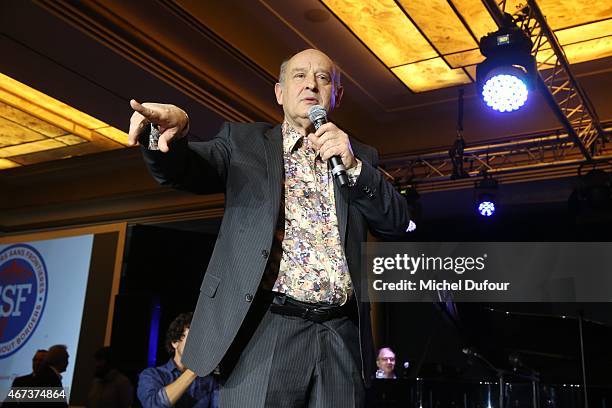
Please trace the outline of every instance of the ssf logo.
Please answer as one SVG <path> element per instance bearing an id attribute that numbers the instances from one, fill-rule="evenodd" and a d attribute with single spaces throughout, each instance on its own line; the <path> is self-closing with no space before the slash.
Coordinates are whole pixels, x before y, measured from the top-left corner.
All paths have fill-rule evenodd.
<path id="1" fill-rule="evenodd" d="M 47 270 L 43 259 L 36 249 L 26 244 L 17 244 L 8 247 L 0 252 L 0 359 L 6 358 L 22 347 L 32 335 L 41 319 L 47 296 Z"/>

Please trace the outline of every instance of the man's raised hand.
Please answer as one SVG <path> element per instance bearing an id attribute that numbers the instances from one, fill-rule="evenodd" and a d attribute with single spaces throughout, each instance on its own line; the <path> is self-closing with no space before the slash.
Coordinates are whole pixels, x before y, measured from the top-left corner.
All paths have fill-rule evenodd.
<path id="1" fill-rule="evenodd" d="M 189 126 L 189 120 L 187 114 L 181 109 L 171 104 L 145 103 L 141 104 L 132 98 L 130 105 L 134 111 L 130 119 L 130 124 L 128 138 L 128 145 L 138 145 L 138 137 L 151 122 L 159 126 L 160 136 L 158 142 L 159 149 L 163 152 L 168 152 L 171 141 L 182 137 L 187 133 Z"/>

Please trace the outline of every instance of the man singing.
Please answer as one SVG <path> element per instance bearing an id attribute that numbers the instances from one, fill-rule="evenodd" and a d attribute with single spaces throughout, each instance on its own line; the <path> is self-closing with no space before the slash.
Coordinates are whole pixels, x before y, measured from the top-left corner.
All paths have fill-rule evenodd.
<path id="1" fill-rule="evenodd" d="M 219 367 L 222 378 L 220 407 L 364 407 L 364 382 L 369 380 L 370 367 L 363 367 L 374 359 L 371 343 L 370 312 L 366 287 L 362 288 L 360 276 L 361 243 L 366 240 L 368 230 L 379 237 L 390 239 L 404 236 L 410 220 L 407 204 L 376 168 L 377 154 L 374 149 L 353 140 L 331 121 L 315 129 L 308 114 L 313 105 L 321 105 L 330 113 L 339 104 L 343 91 L 338 68 L 326 54 L 310 48 L 296 54 L 281 65 L 279 80 L 274 89 L 277 101 L 284 111 L 284 122 L 275 126 L 267 123 L 225 123 L 213 139 L 206 142 L 188 141 L 189 118 L 184 111 L 174 105 L 131 102 L 134 112 L 130 122 L 129 143 L 143 145 L 144 158 L 154 178 L 162 184 L 197 193 L 225 192 L 225 211 L 216 246 L 201 286 L 201 290 L 183 357 L 184 365 L 203 377 Z M 332 156 L 338 156 L 348 171 L 349 185 L 342 188 L 335 182 L 327 163 Z M 146 149 L 150 124 L 159 129 L 159 150 Z"/>

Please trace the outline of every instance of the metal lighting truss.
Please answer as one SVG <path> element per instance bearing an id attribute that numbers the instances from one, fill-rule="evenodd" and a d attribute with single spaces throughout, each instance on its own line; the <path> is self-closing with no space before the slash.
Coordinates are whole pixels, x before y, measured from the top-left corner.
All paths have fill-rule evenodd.
<path id="1" fill-rule="evenodd" d="M 419 191 L 463 188 L 473 184 L 473 178 L 485 173 L 516 182 L 575 175 L 577 167 L 589 163 L 598 168 L 609 168 L 612 161 L 612 149 L 602 149 L 588 162 L 569 135 L 562 130 L 551 132 L 509 137 L 492 141 L 485 144 L 471 145 L 463 150 L 463 169 L 469 177 L 453 180 L 454 167 L 448 150 L 443 150 L 407 156 L 388 156 L 381 161 L 382 169 L 388 177 L 401 186 L 416 184 L 420 186 Z M 612 131 L 612 123 L 605 125 L 604 132 L 608 134 Z"/>
<path id="2" fill-rule="evenodd" d="M 527 6 L 517 11 L 513 16 L 514 22 L 531 37 L 533 44 L 532 54 L 536 59 L 539 73 L 537 83 L 538 88 L 557 117 L 586 160 L 590 160 L 597 154 L 599 147 L 597 141 L 604 141 L 604 133 L 596 113 L 586 94 L 575 79 L 563 50 L 552 30 L 548 25 L 545 18 L 535 0 L 527 0 Z M 504 17 L 505 0 L 498 4 L 493 0 L 484 0 L 485 5 L 497 24 L 501 27 Z M 543 54 L 543 50 L 552 50 L 546 58 L 538 58 L 538 54 Z"/>
<path id="3" fill-rule="evenodd" d="M 536 58 L 538 71 L 536 86 L 563 127 L 563 130 L 547 134 L 526 135 L 498 140 L 465 148 L 463 154 L 465 173 L 470 176 L 476 176 L 485 172 L 489 174 L 503 174 L 520 172 L 524 175 L 523 179 L 531 179 L 529 174 L 543 169 L 567 166 L 575 167 L 580 164 L 605 162 L 612 158 L 611 152 L 605 146 L 606 136 L 610 129 L 602 126 L 590 101 L 572 73 L 564 52 L 536 2 L 532 0 L 527 0 L 527 6 L 517 11 L 512 17 L 514 22 L 529 35 L 533 42 L 532 55 Z M 458 188 L 449 184 L 454 170 L 448 151 L 441 151 L 406 157 L 389 158 L 383 161 L 387 174 L 400 184 L 425 183 L 443 183 L 436 188 L 430 184 L 430 188 L 437 189 Z M 504 24 L 505 0 L 499 3 L 494 0 L 482 0 L 499 27 Z"/>

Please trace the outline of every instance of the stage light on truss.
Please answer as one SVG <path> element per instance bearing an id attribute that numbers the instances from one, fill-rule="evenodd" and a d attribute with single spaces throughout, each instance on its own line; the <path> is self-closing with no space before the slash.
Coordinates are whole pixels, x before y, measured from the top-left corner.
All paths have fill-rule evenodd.
<path id="1" fill-rule="evenodd" d="M 484 178 L 475 184 L 475 207 L 478 214 L 483 217 L 488 218 L 493 217 L 497 210 L 497 189 L 498 183 L 495 179 L 488 175 L 485 175 Z"/>
<path id="2" fill-rule="evenodd" d="M 489 199 L 484 200 L 479 202 L 477 207 L 479 214 L 485 217 L 490 217 L 494 214 L 496 209 L 495 205 L 495 201 L 490 199 Z"/>
<path id="3" fill-rule="evenodd" d="M 526 33 L 509 21 L 505 27 L 480 39 L 480 51 L 487 58 L 477 66 L 477 81 L 478 93 L 485 104 L 495 110 L 501 112 L 511 112 L 519 109 L 527 102 L 529 91 L 534 89 L 537 73 L 535 58 L 531 55 L 532 41 Z"/>
<path id="4" fill-rule="evenodd" d="M 523 106 L 527 100 L 529 91 L 528 92 L 526 74 L 520 67 L 501 67 L 493 69 L 486 77 L 481 93 L 482 98 L 487 105 L 493 109 L 500 112 L 508 112 L 517 110 Z"/>

